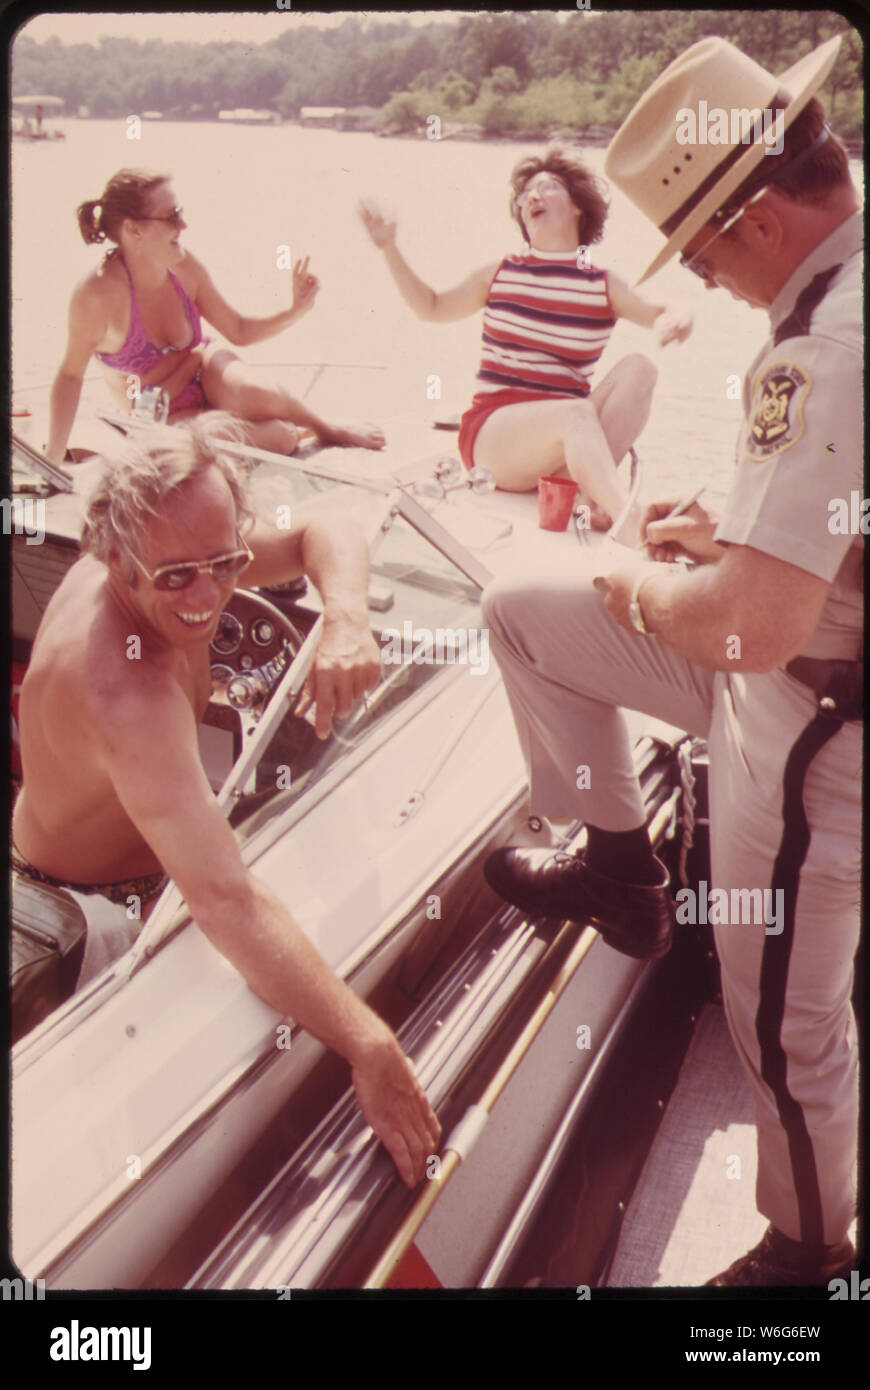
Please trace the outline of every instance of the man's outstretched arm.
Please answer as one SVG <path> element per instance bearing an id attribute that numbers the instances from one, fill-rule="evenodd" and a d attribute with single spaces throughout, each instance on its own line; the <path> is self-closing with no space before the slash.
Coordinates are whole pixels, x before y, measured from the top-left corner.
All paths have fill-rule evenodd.
<path id="1" fill-rule="evenodd" d="M 234 835 L 218 807 L 200 763 L 194 714 L 172 678 L 161 673 L 143 676 L 141 687 L 105 702 L 98 754 L 126 813 L 180 889 L 199 927 L 222 954 L 238 969 L 252 989 L 281 1015 L 288 1015 L 349 1061 L 362 1112 L 390 1153 L 403 1180 L 410 1186 L 422 1177 L 425 1160 L 437 1145 L 440 1127 L 391 1029 L 335 975 L 277 897 L 244 867 Z"/>
<path id="2" fill-rule="evenodd" d="M 303 716 L 312 705 L 316 706 L 316 733 L 322 740 L 328 736 L 332 717 L 342 718 L 350 713 L 354 703 L 377 684 L 381 675 L 380 653 L 370 631 L 367 601 L 369 566 L 365 534 L 355 522 L 337 517 L 304 519 L 304 508 L 300 508 L 300 520 L 288 531 L 258 520 L 247 539 L 256 559 L 242 578 L 245 586 L 280 583 L 304 573 L 310 576 L 324 602 L 324 630 L 296 715 Z"/>

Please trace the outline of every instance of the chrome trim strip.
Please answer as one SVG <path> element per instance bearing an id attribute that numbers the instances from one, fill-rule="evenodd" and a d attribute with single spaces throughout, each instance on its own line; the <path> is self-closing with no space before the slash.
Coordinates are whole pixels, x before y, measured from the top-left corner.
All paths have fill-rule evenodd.
<path id="1" fill-rule="evenodd" d="M 225 1269 L 221 1287 L 235 1287 L 239 1280 L 249 1283 L 255 1266 L 257 1287 L 289 1280 L 288 1261 L 292 1261 L 293 1278 L 323 1240 L 329 1251 L 318 1256 L 318 1266 L 334 1258 L 335 1233 L 326 1226 L 339 1213 L 356 1183 L 363 1182 L 370 1194 L 393 1176 L 378 1154 L 379 1145 L 348 1094 L 310 1137 L 305 1147 L 288 1161 L 214 1254 L 198 1270 L 188 1287 L 208 1276 L 212 1288 L 217 1264 Z M 436 1105 L 479 1047 L 482 1021 L 489 1037 L 495 1032 L 506 1007 L 502 994 L 509 985 L 508 1002 L 514 998 L 520 983 L 509 983 L 518 970 L 525 980 L 538 961 L 522 959 L 537 939 L 534 930 L 513 908 L 490 920 L 434 998 L 426 1000 L 409 1023 L 416 1034 L 436 1033 L 428 1042 L 429 1056 L 414 1055 L 420 1081 Z M 311 1163 L 330 1166 L 334 1169 L 326 1178 L 312 1205 L 298 1206 L 284 1217 L 284 1235 L 276 1234 L 269 1206 L 285 1201 L 293 1181 L 302 1182 Z M 491 943 L 504 931 L 504 917 L 517 922 L 497 948 Z M 434 1021 L 453 1010 L 454 1016 L 446 1028 L 435 1030 Z M 353 1222 L 360 1218 L 359 1192 L 354 1192 Z M 403 1048 L 409 1050 L 408 1027 L 399 1033 Z M 248 1242 L 248 1248 L 232 1251 L 232 1246 Z"/>
<path id="2" fill-rule="evenodd" d="M 75 489 L 72 475 L 60 466 L 51 462 L 12 430 L 13 455 L 15 449 L 19 450 L 30 467 L 59 491 L 72 493 Z"/>
<path id="3" fill-rule="evenodd" d="M 464 546 L 405 489 L 401 489 L 400 512 L 404 519 L 416 530 L 439 549 L 457 568 L 482 591 L 493 577 L 492 572 L 474 557 L 472 553 Z"/>
<path id="4" fill-rule="evenodd" d="M 221 446 L 222 451 L 241 458 L 277 464 L 290 471 L 351 485 L 357 488 L 387 496 L 397 485 L 395 479 L 366 476 L 332 463 L 280 455 L 258 448 L 229 441 L 222 441 Z"/>

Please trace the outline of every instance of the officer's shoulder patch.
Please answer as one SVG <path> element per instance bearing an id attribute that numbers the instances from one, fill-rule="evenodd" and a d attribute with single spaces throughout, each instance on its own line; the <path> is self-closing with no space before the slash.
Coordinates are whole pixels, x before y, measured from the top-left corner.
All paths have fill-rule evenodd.
<path id="1" fill-rule="evenodd" d="M 812 387 L 812 380 L 805 369 L 788 360 L 781 360 L 766 366 L 757 381 L 744 442 L 744 453 L 751 459 L 764 460 L 787 449 L 799 440 L 804 432 L 803 408 Z"/>

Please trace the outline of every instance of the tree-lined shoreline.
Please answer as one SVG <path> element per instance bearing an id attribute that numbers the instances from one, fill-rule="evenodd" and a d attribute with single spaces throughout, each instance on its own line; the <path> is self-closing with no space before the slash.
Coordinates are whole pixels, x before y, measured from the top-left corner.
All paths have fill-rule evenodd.
<path id="1" fill-rule="evenodd" d="M 836 32 L 844 34 L 842 50 L 821 95 L 837 132 L 859 147 L 863 132 L 862 42 L 843 16 L 829 11 L 754 10 L 601 12 L 579 10 L 574 14 L 469 14 L 454 23 L 440 20 L 416 28 L 408 22 L 364 22 L 352 15 L 335 29 L 288 28 L 271 43 L 253 48 L 237 43 L 192 43 L 104 38 L 96 44 L 63 44 L 56 37 L 40 43 L 21 33 L 12 50 L 12 95 L 47 91 L 64 99 L 66 115 L 109 119 L 155 111 L 172 120 L 210 120 L 236 108 L 268 109 L 284 120 L 299 120 L 310 107 L 366 110 L 355 128 L 373 128 L 385 134 L 427 135 L 436 116 L 442 138 L 540 140 L 559 136 L 603 144 L 661 70 L 690 44 L 712 33 L 727 38 L 768 69 L 779 73 Z"/>

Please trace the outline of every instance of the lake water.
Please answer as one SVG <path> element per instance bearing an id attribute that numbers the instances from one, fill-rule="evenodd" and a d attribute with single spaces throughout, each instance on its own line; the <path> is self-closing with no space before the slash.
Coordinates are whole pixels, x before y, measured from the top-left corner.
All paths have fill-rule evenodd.
<path id="1" fill-rule="evenodd" d="M 19 399 L 44 401 L 65 346 L 67 307 L 72 286 L 98 262 L 103 250 L 82 243 L 73 212 L 80 201 L 97 198 L 109 177 L 124 165 L 169 171 L 189 226 L 183 241 L 204 261 L 226 300 L 246 314 L 268 316 L 289 304 L 292 276 L 278 265 L 278 247 L 289 244 L 293 257 L 308 253 L 322 287 L 313 312 L 283 335 L 242 351 L 248 361 L 266 364 L 325 362 L 377 367 L 334 376 L 346 383 L 347 411 L 389 426 L 393 416 L 419 416 L 422 440 L 439 406 L 427 398 L 427 379 L 441 377 L 441 410 L 460 412 L 471 399 L 479 349 L 479 316 L 449 325 L 426 325 L 411 316 L 355 213 L 357 198 L 369 193 L 398 215 L 400 248 L 420 277 L 440 290 L 522 244 L 507 211 L 508 176 L 516 161 L 539 147 L 532 142 L 481 143 L 396 139 L 285 126 L 255 128 L 211 123 L 143 123 L 139 140 L 127 138 L 127 121 L 59 121 L 67 141 L 12 144 L 12 256 L 13 384 Z M 659 376 L 652 416 L 638 446 L 647 468 L 646 492 L 704 482 L 720 499 L 728 489 L 742 406 L 726 394 L 729 377 L 742 374 L 767 335 L 767 316 L 721 292 L 709 295 L 701 282 L 672 262 L 641 291 L 656 301 L 684 303 L 696 314 L 694 333 L 686 344 L 659 349 L 651 332 L 619 322 L 595 379 L 629 351 L 645 351 L 658 363 Z M 594 259 L 632 283 L 661 246 L 661 237 L 615 188 L 604 239 Z M 604 149 L 587 151 L 592 170 L 603 170 Z M 863 167 L 853 162 L 853 176 L 860 188 Z"/>

